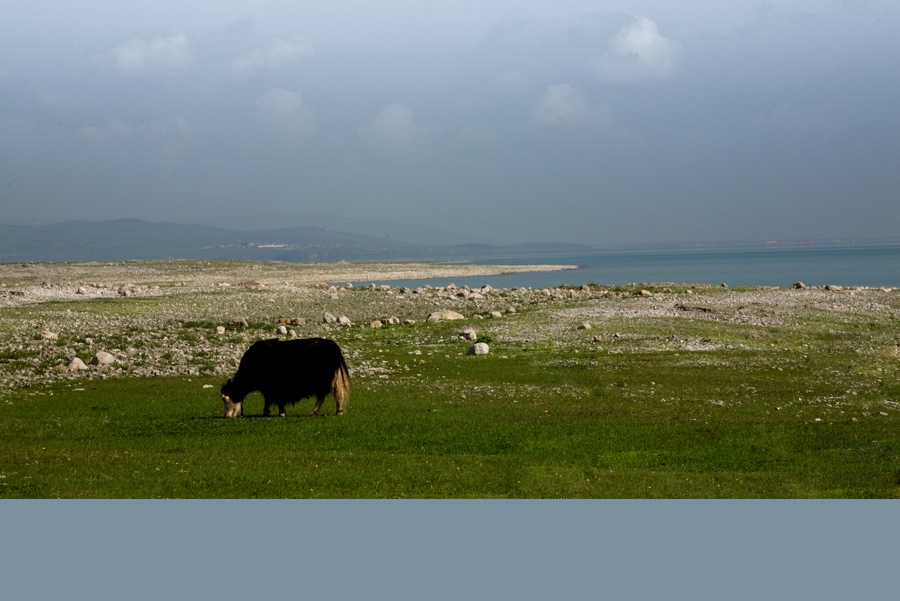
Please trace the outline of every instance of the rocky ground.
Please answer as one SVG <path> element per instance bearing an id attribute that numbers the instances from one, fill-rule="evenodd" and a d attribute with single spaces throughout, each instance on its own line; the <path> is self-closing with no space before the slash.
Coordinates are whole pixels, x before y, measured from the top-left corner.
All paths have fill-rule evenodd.
<path id="1" fill-rule="evenodd" d="M 344 347 L 353 376 L 377 378 L 404 371 L 434 353 L 463 353 L 476 338 L 510 354 L 526 344 L 551 350 L 554 346 L 612 353 L 684 351 L 688 362 L 692 352 L 755 349 L 777 369 L 779 358 L 768 350 L 803 345 L 806 334 L 829 335 L 836 346 L 851 344 L 858 355 L 898 357 L 898 333 L 890 328 L 900 316 L 900 290 L 828 287 L 787 289 L 761 287 L 735 290 L 709 285 L 664 284 L 617 287 L 592 286 L 533 289 L 404 288 L 366 285 L 365 280 L 486 275 L 519 270 L 560 268 L 556 266 L 492 266 L 409 264 L 299 264 L 227 262 L 162 261 L 103 264 L 0 264 L 0 395 L 8 396 L 39 382 L 115 377 L 147 377 L 159 375 L 231 375 L 246 348 L 260 338 L 324 336 L 335 339 Z M 409 353 L 409 364 L 380 360 L 376 332 L 393 331 Z M 843 328 L 865 327 L 875 323 L 870 337 L 842 336 Z M 468 327 L 476 333 L 462 335 Z"/>

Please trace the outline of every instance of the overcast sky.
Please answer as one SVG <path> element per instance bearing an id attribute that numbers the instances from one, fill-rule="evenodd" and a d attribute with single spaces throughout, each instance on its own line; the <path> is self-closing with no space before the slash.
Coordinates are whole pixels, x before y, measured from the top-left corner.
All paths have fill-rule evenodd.
<path id="1" fill-rule="evenodd" d="M 419 241 L 444 237 L 461 242 L 573 241 L 598 244 L 897 236 L 900 232 L 900 4 L 896 1 L 563 1 L 425 2 L 168 1 L 146 3 L 99 0 L 0 2 L 0 224 L 39 224 L 73 219 L 135 218 L 251 228 L 310 224 Z"/>

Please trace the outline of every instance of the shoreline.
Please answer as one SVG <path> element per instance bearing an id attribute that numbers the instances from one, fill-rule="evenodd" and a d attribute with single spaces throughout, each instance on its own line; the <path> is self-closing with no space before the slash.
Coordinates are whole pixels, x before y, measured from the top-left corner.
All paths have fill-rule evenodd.
<path id="1" fill-rule="evenodd" d="M 444 264 L 423 262 L 353 263 L 344 261 L 333 263 L 303 263 L 187 260 L 156 260 L 94 263 L 0 263 L 0 290 L 8 302 L 14 299 L 44 301 L 62 297 L 73 298 L 76 294 L 83 298 L 116 294 L 121 287 L 147 287 L 147 294 L 164 294 L 168 291 L 214 289 L 235 286 L 254 288 L 271 288 L 283 285 L 312 286 L 333 282 L 361 284 L 376 281 L 492 276 L 515 273 L 563 271 L 577 269 L 577 265 L 555 265 L 549 264 L 517 265 Z"/>

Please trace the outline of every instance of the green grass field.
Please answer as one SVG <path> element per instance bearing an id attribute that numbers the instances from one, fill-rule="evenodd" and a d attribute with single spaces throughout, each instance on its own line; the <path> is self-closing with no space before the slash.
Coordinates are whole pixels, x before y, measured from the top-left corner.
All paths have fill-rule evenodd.
<path id="1" fill-rule="evenodd" d="M 414 366 L 409 376 L 392 379 L 359 378 L 353 382 L 350 409 L 345 416 L 307 417 L 313 399 L 289 408 L 287 418 L 262 418 L 262 398 L 257 394 L 247 398 L 244 419 L 222 420 L 217 378 L 127 378 L 38 386 L 0 406 L 0 497 L 201 498 L 361 497 L 366 498 L 540 498 L 897 497 L 900 460 L 896 418 L 836 407 L 812 407 L 796 402 L 796 390 L 819 396 L 843 394 L 847 382 L 822 383 L 814 375 L 826 367 L 796 356 L 796 364 L 781 372 L 772 367 L 752 368 L 754 354 L 737 355 L 717 365 L 685 364 L 678 353 L 631 354 L 569 353 L 547 366 L 539 349 L 508 358 L 453 355 Z M 387 354 L 388 359 L 409 360 L 401 348 Z M 897 398 L 896 382 L 882 392 Z M 324 407 L 333 414 L 331 398 Z"/>
<path id="2" fill-rule="evenodd" d="M 604 288 L 490 291 L 474 302 L 451 290 L 397 291 L 300 287 L 277 281 L 261 290 L 213 285 L 171 289 L 156 296 L 84 298 L 63 290 L 48 301 L 0 303 L 0 498 L 268 498 L 329 497 L 382 498 L 900 498 L 900 290 L 825 291 L 673 285 Z M 245 402 L 245 417 L 226 421 L 218 391 L 251 341 L 273 336 L 276 321 L 285 316 L 307 318 L 297 335 L 333 337 L 343 348 L 352 373 L 350 407 L 343 417 L 307 417 L 313 398 L 289 408 L 287 418 L 262 418 L 263 399 L 256 393 Z M 64 367 L 76 354 L 86 360 L 98 349 L 114 351 L 117 365 L 70 374 Z M 473 326 L 492 349 L 487 356 L 469 356 L 458 332 Z M 449 308 L 464 313 L 465 321 L 424 323 L 427 312 Z M 234 315 L 245 315 L 251 327 L 217 334 L 214 328 Z M 349 315 L 353 326 L 322 324 L 322 311 Z M 372 328 L 369 322 L 392 315 L 417 322 Z M 502 319 L 476 319 L 501 310 Z M 334 414 L 331 398 L 323 409 Z"/>

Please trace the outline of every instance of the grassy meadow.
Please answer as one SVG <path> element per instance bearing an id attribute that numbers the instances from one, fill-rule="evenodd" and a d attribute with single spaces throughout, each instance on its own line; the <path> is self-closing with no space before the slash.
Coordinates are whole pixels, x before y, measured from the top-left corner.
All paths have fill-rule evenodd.
<path id="1" fill-rule="evenodd" d="M 294 288 L 173 290 L 161 296 L 57 300 L 0 306 L 0 498 L 897 498 L 900 494 L 900 359 L 898 353 L 900 291 L 748 289 L 677 285 L 485 292 L 483 299 L 468 300 L 452 290 L 420 291 L 315 288 L 298 284 Z M 331 337 L 343 347 L 352 374 L 349 411 L 337 418 L 329 396 L 322 417 L 308 417 L 313 398 L 288 408 L 287 418 L 262 418 L 262 396 L 247 397 L 244 418 L 224 420 L 218 390 L 252 340 L 273 336 L 277 318 L 305 314 L 308 320 L 296 335 Z M 69 355 L 115 345 L 120 360 L 116 367 L 69 373 L 58 367 Z M 465 354 L 471 342 L 457 338 L 464 327 L 473 327 L 492 350 L 485 357 Z M 216 336 L 215 326 L 242 309 L 251 326 Z M 427 312 L 447 308 L 464 313 L 466 320 L 425 323 Z M 322 310 L 351 316 L 352 326 L 319 323 Z M 373 328 L 369 322 L 390 315 L 417 321 Z M 60 331 L 58 340 L 41 340 L 42 326 Z M 486 317 L 494 309 L 504 310 L 501 318 Z"/>

